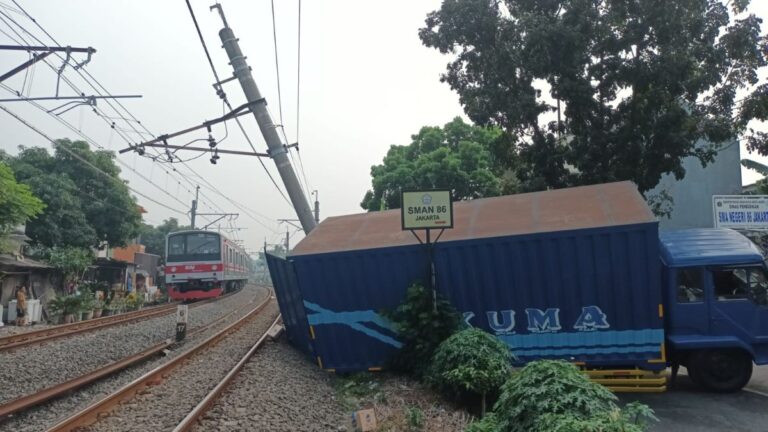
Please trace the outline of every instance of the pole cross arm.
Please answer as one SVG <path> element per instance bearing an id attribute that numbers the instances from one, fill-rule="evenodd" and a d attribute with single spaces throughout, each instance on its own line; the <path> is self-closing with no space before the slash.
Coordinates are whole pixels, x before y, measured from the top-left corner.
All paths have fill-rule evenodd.
<path id="1" fill-rule="evenodd" d="M 172 146 L 166 144 L 167 140 L 173 138 L 204 128 L 208 129 L 212 126 L 241 116 L 246 114 L 251 113 L 251 107 L 256 104 L 261 103 L 265 100 L 263 99 L 248 102 L 236 108 L 222 116 L 212 120 L 206 121 L 199 125 L 188 128 L 174 133 L 161 135 L 152 140 L 141 143 L 119 150 L 119 153 L 122 154 L 133 150 L 141 152 L 143 147 L 156 147 L 193 150 L 200 151 L 210 151 L 211 149 L 192 148 L 181 146 Z M 270 155 L 251 152 L 237 152 L 231 154 L 240 154 L 247 155 L 268 157 Z M 221 153 L 230 153 L 233 151 L 217 150 Z"/>

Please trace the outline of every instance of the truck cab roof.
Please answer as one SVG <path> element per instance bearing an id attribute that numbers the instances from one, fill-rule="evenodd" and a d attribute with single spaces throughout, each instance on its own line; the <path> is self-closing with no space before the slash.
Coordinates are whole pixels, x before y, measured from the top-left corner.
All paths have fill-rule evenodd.
<path id="1" fill-rule="evenodd" d="M 758 247 L 749 239 L 736 231 L 729 229 L 686 229 L 660 233 L 661 257 L 664 263 L 670 267 L 682 267 L 716 265 L 756 264 L 763 262 L 764 256 Z"/>

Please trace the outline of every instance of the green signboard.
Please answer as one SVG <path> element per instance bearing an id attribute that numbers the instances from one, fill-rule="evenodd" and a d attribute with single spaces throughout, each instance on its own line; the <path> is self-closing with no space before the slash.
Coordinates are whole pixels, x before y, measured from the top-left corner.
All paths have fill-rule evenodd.
<path id="1" fill-rule="evenodd" d="M 453 207 L 451 197 L 451 192 L 448 190 L 427 190 L 423 191 L 403 191 L 401 195 L 401 210 L 402 230 L 425 229 L 442 229 L 453 228 Z"/>

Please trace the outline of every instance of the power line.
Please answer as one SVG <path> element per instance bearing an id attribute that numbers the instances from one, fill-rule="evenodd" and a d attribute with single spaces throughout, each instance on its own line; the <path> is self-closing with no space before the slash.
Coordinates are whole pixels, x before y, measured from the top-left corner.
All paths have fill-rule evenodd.
<path id="1" fill-rule="evenodd" d="M 150 136 L 154 137 L 154 134 L 139 120 L 118 100 L 113 101 L 131 118 L 127 118 L 121 114 L 120 110 L 113 105 L 109 99 L 106 100 L 108 104 L 121 120 L 127 123 L 136 134 L 143 135 L 131 122 L 138 125 Z M 102 90 L 107 96 L 112 96 L 105 86 L 85 68 L 76 69 L 79 76 L 98 94 L 103 96 Z M 238 204 L 227 196 L 223 194 L 202 176 L 185 163 L 183 163 L 191 173 L 206 183 L 213 190 L 235 206 L 243 210 L 243 207 Z M 94 112 L 100 117 L 102 117 L 123 140 L 130 144 L 130 140 L 117 128 L 114 127 L 114 122 L 110 123 L 109 119 L 115 120 L 108 116 L 101 111 L 94 108 Z M 49 33 L 25 10 L 14 0 L 14 2 L 29 19 L 47 36 L 56 44 L 60 43 Z M 45 43 L 14 20 L 8 17 L 12 21 L 21 29 L 43 45 L 47 45 Z M 186 181 L 192 188 L 197 186 L 183 173 L 175 168 L 171 168 L 172 171 L 178 173 L 182 179 Z M 73 83 L 64 77 L 64 81 L 76 92 L 81 93 Z M 262 223 L 248 212 L 243 211 L 255 221 L 271 231 L 274 231 Z M 212 200 L 208 196 L 204 197 L 219 211 L 224 211 Z M 241 124 L 239 125 L 242 131 L 252 148 L 254 147 Z M 276 183 L 262 162 L 262 165 L 269 176 L 273 183 L 277 187 Z M 181 183 L 168 171 L 164 169 L 165 174 L 175 179 L 179 185 Z M 225 140 L 228 135 L 228 130 L 225 125 Z M 201 204 L 205 205 L 209 208 L 214 209 L 211 207 L 201 200 Z M 150 183 L 159 189 L 165 191 L 156 184 Z M 152 159 L 154 163 L 159 161 L 158 157 Z M 225 100 L 225 104 L 231 109 L 231 105 Z M 201 34 L 201 41 L 207 51 Z M 188 193 L 192 194 L 191 190 L 185 188 Z M 162 155 L 157 150 L 157 157 Z M 56 70 L 52 65 L 48 64 L 52 69 Z M 61 56 L 57 54 L 59 58 L 65 61 Z M 214 74 L 216 75 L 215 68 L 213 68 Z M 278 186 L 278 191 L 282 193 Z"/>
<path id="2" fill-rule="evenodd" d="M 118 178 L 115 177 L 105 172 L 69 149 L 65 146 L 61 145 L 21 117 L 0 104 L 0 110 L 4 111 L 29 128 L 50 142 L 54 148 L 63 150 L 86 165 L 113 181 L 123 185 L 131 191 L 148 200 L 167 209 L 183 215 L 187 214 L 186 213 L 177 209 L 173 208 L 150 197 L 132 188 Z"/>
<path id="3" fill-rule="evenodd" d="M 88 78 L 94 82 L 109 96 L 112 96 L 106 88 L 92 75 L 86 70 L 75 69 L 83 80 L 90 85 L 93 90 L 102 97 L 103 95 L 100 90 L 90 82 Z M 57 46 L 60 43 L 49 33 L 28 13 L 14 0 L 14 2 L 30 20 L 36 24 Z M 148 135 L 155 136 L 121 103 L 115 99 L 116 104 L 125 111 L 135 123 L 141 125 Z M 135 128 L 128 119 L 121 115 L 119 110 L 107 99 L 107 104 L 113 109 L 120 119 L 126 122 L 133 130 L 136 133 L 143 137 L 143 134 Z M 47 46 L 44 42 L 7 15 L 3 14 L 21 29 L 43 45 Z M 125 141 L 130 144 L 130 140 L 124 135 L 120 129 L 115 127 L 114 122 L 110 122 L 104 119 L 118 135 Z M 64 81 L 74 90 L 79 93 L 83 93 L 74 84 L 65 77 L 63 77 Z M 94 107 L 93 111 L 100 117 L 107 117 L 102 111 Z M 55 71 L 57 70 L 46 61 L 46 64 Z M 165 169 L 166 175 L 174 176 Z M 167 192 L 155 184 L 158 189 Z M 57 54 L 59 58 L 66 62 L 61 56 Z M 191 190 L 186 189 L 188 193 L 192 194 Z M 10 25 L 8 26 L 18 34 Z M 122 164 L 130 169 L 132 168 L 124 164 Z M 89 76 L 84 76 L 83 72 Z M 178 180 L 176 184 L 181 184 Z M 19 36 L 26 41 L 20 34 Z M 157 155 L 160 156 L 159 150 Z M 134 168 L 132 171 L 136 172 Z M 184 179 L 189 182 L 186 178 Z"/>
<path id="4" fill-rule="evenodd" d="M 278 97 L 278 104 L 280 121 L 281 127 L 284 127 L 284 122 L 283 118 L 282 105 L 280 78 L 279 68 L 278 53 L 276 29 L 275 10 L 274 1 L 275 0 L 271 0 L 271 12 L 273 31 L 273 38 L 275 58 L 276 72 L 277 85 Z"/>
<path id="5" fill-rule="evenodd" d="M 206 44 L 192 8 L 190 4 L 189 0 L 186 0 L 187 5 L 201 43 L 205 52 L 218 87 L 217 92 L 219 96 L 226 104 L 231 112 L 233 109 L 221 85 L 221 81 L 214 65 L 212 61 Z M 262 160 L 258 158 L 260 164 L 277 190 L 286 202 L 292 207 L 292 204 L 273 177 Z M 242 124 L 239 118 L 235 117 L 236 122 L 247 142 L 254 152 L 258 153 L 250 138 Z"/>

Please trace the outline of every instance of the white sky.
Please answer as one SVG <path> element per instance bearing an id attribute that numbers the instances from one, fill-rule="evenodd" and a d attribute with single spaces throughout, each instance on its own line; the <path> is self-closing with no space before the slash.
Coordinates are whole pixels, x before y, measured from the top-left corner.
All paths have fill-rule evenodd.
<path id="1" fill-rule="evenodd" d="M 442 125 L 463 112 L 456 94 L 438 79 L 450 59 L 422 45 L 416 34 L 428 12 L 440 7 L 440 0 L 401 0 L 382 2 L 345 0 L 311 1 L 302 2 L 301 116 L 300 139 L 302 157 L 310 189 L 320 190 L 321 217 L 360 212 L 359 202 L 370 185 L 370 166 L 379 163 L 391 144 L 407 144 L 422 125 Z M 155 134 L 171 133 L 221 115 L 222 105 L 211 86 L 213 78 L 184 1 L 17 0 L 61 45 L 92 46 L 98 50 L 86 69 L 113 94 L 142 94 L 143 98 L 120 101 Z M 232 200 L 253 210 L 254 219 L 242 213 L 235 225 L 245 229 L 234 234 L 253 250 L 260 248 L 265 239 L 272 244 L 285 237 L 285 226 L 277 223 L 278 218 L 296 218 L 290 206 L 281 198 L 254 157 L 222 155 L 217 165 L 211 165 L 206 154 L 188 165 Z M 279 123 L 270 2 L 266 0 L 238 1 L 224 0 L 222 5 L 275 120 Z M 284 118 L 288 138 L 293 142 L 296 136 L 296 82 L 297 0 L 275 1 Z M 184 179 L 179 185 L 162 171 L 169 167 L 129 153 L 117 157 L 170 193 L 166 195 L 125 167 L 122 174 L 133 188 L 179 210 L 188 211 L 194 190 Z M 216 13 L 207 11 L 213 0 L 191 0 L 220 77 L 230 77 L 232 72 L 217 35 L 222 23 Z M 125 142 L 86 107 L 73 109 L 62 116 L 104 147 L 115 150 L 125 147 Z M 45 140 L 0 111 L 0 148 L 14 154 L 18 145 L 50 147 Z M 53 138 L 79 138 L 47 115 L 23 102 L 3 103 Z M 29 97 L 51 96 L 55 92 L 56 76 L 49 67 L 38 62 Z M 229 212 L 240 211 L 200 181 L 202 194 L 199 212 L 212 212 L 213 207 Z M 148 210 L 145 220 L 155 225 L 172 215 L 187 223 L 188 218 L 140 197 L 138 202 Z M 49 45 L 50 41 L 28 19 L 1 6 L 14 4 L 9 0 L 0 0 L 0 8 Z M 247 144 L 233 122 L 221 148 L 247 150 Z M 25 52 L 3 52 L 0 58 L 0 73 L 8 70 L 28 59 Z M 252 116 L 241 117 L 259 151 L 267 149 Z M 234 107 L 245 102 L 238 84 L 234 81 L 224 87 Z M 768 2 L 754 0 L 753 12 L 768 18 Z M 170 141 L 175 145 L 206 136 L 203 131 Z M 23 72 L 4 83 L 19 90 L 25 78 Z M 83 89 L 88 88 L 69 67 L 64 74 Z M 265 159 L 265 164 L 282 187 L 273 162 Z M 759 178 L 755 173 L 743 172 L 744 184 Z M 8 37 L 0 32 L 0 44 L 14 44 Z M 72 91 L 62 82 L 61 95 L 72 95 Z M 225 135 L 222 127 L 214 127 L 215 138 Z M 99 107 L 110 113 L 106 101 L 98 101 Z M 48 109 L 58 106 L 57 102 L 43 102 Z M 14 97 L 0 88 L 0 98 Z M 291 239 L 293 245 L 302 237 L 300 232 Z M 1 20 L 0 30 L 10 31 Z M 139 140 L 136 134 L 128 133 L 132 140 Z"/>

